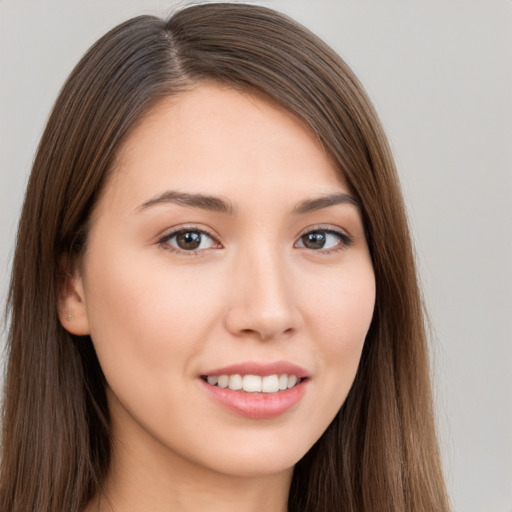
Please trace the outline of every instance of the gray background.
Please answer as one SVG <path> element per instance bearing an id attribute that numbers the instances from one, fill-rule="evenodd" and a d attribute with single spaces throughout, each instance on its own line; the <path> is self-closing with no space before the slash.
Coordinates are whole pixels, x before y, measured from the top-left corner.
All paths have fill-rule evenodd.
<path id="1" fill-rule="evenodd" d="M 365 85 L 380 114 L 392 144 L 407 199 L 424 288 L 432 323 L 433 369 L 442 446 L 449 487 L 456 512 L 512 512 L 512 209 L 510 202 L 512 187 L 512 3 L 508 1 L 384 1 L 380 2 L 277 0 L 261 2 L 290 14 L 323 37 L 347 60 Z M 0 295 L 4 303 L 16 224 L 31 162 L 49 110 L 65 78 L 86 49 L 112 25 L 143 12 L 166 14 L 173 1 L 116 0 L 40 1 L 0 0 Z"/>

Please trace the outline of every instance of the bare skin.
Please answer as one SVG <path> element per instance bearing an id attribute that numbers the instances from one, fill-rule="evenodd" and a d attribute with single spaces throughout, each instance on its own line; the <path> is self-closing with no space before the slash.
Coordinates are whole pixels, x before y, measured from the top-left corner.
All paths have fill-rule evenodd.
<path id="1" fill-rule="evenodd" d="M 93 215 L 87 248 L 64 292 L 60 312 L 62 324 L 72 333 L 90 335 L 105 375 L 114 438 L 112 463 L 102 494 L 90 502 L 86 512 L 181 511 L 285 512 L 293 468 L 323 433 L 343 403 L 353 382 L 376 299 L 374 276 L 359 209 L 345 181 L 309 130 L 290 114 L 260 98 L 224 87 L 203 84 L 188 92 L 161 101 L 132 132 L 121 149 L 116 166 L 103 191 Z M 219 398 L 219 384 L 209 384 L 207 377 L 218 377 L 216 369 L 248 364 L 300 367 L 298 380 L 287 390 L 268 391 L 278 405 L 268 410 L 249 400 L 244 390 L 225 391 L 236 407 L 228 407 Z"/>

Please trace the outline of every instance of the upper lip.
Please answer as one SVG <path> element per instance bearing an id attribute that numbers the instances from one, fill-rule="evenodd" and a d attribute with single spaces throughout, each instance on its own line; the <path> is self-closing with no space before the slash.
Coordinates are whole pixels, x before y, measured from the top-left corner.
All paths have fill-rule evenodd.
<path id="1" fill-rule="evenodd" d="M 242 375 L 250 375 L 265 376 L 277 374 L 280 375 L 284 374 L 297 376 L 299 378 L 305 378 L 309 376 L 308 372 L 303 368 L 295 364 L 285 361 L 265 362 L 247 361 L 226 366 L 221 368 L 217 368 L 207 371 L 203 375 L 208 376 L 231 375 L 239 374 Z"/>

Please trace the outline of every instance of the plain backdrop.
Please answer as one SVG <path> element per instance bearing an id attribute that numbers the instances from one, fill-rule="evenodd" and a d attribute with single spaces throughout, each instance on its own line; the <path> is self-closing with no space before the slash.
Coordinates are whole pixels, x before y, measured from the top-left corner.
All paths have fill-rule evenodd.
<path id="1" fill-rule="evenodd" d="M 512 2 L 508 0 L 454 1 L 405 1 L 279 0 L 260 2 L 290 14 L 325 39 L 349 63 L 368 90 L 390 138 L 406 196 L 425 294 L 433 329 L 432 344 L 433 371 L 443 454 L 450 492 L 456 512 L 512 512 L 512 104 Z M 157 0 L 66 0 L 54 1 L 0 0 L 0 296 L 4 305 L 17 220 L 32 159 L 50 109 L 66 76 L 89 46 L 115 24 L 140 13 L 168 14 L 176 2 Z"/>

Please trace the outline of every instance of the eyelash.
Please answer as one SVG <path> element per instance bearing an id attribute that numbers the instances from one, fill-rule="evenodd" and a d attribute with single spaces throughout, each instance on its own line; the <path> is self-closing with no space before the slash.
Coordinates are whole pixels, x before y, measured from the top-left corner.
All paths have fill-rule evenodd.
<path id="1" fill-rule="evenodd" d="M 334 229 L 330 226 L 324 226 L 320 225 L 312 228 L 309 228 L 301 234 L 299 236 L 297 242 L 295 242 L 294 246 L 301 241 L 304 236 L 315 233 L 321 233 L 334 236 L 338 238 L 339 242 L 334 248 L 326 249 L 309 249 L 311 251 L 322 254 L 332 254 L 341 251 L 345 250 L 351 246 L 354 242 L 353 238 L 346 233 L 338 229 Z M 307 247 L 301 247 L 299 248 L 308 250 Z"/>
<path id="2" fill-rule="evenodd" d="M 174 247 L 170 244 L 170 240 L 182 233 L 197 233 L 210 239 L 216 245 L 221 247 L 215 247 L 215 249 L 222 248 L 222 246 L 215 236 L 207 230 L 203 228 L 199 228 L 195 226 L 183 226 L 174 230 L 160 238 L 156 243 L 165 250 L 186 256 L 199 256 L 210 250 L 210 248 L 206 249 L 187 250 Z"/>
<path id="3" fill-rule="evenodd" d="M 158 240 L 157 244 L 166 250 L 186 256 L 200 256 L 212 248 L 189 250 L 181 249 L 173 246 L 169 243 L 171 239 L 181 234 L 192 233 L 196 233 L 207 237 L 216 245 L 215 249 L 222 248 L 222 246 L 216 237 L 211 233 L 203 228 L 199 228 L 195 226 L 183 226 L 165 235 Z M 307 235 L 317 233 L 321 233 L 334 236 L 338 238 L 339 242 L 334 248 L 324 249 L 312 249 L 303 246 L 298 248 L 307 250 L 322 254 L 333 254 L 346 249 L 351 246 L 353 242 L 353 238 L 340 230 L 333 229 L 332 227 L 320 226 L 308 229 L 299 235 L 298 239 L 294 244 L 294 248 Z"/>

